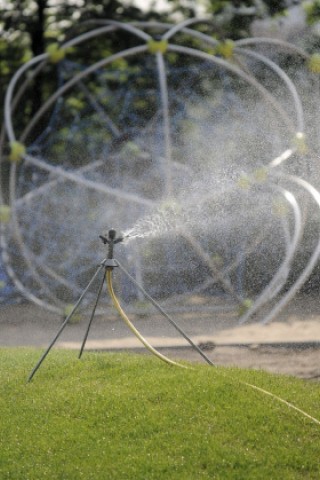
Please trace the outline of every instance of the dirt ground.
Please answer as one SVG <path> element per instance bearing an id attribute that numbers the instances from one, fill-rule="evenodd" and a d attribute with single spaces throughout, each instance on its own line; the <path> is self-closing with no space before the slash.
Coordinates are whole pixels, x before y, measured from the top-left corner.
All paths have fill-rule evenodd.
<path id="1" fill-rule="evenodd" d="M 262 369 L 272 372 L 293 375 L 298 377 L 320 381 L 320 297 L 300 296 L 293 301 L 282 315 L 275 321 L 267 325 L 262 325 L 257 321 L 253 323 L 239 326 L 236 318 L 227 314 L 210 314 L 202 315 L 196 314 L 172 315 L 178 325 L 195 343 L 203 348 L 206 355 L 217 365 L 234 365 L 247 368 Z M 61 316 L 49 312 L 31 304 L 0 306 L 0 347 L 27 346 L 46 348 L 51 342 L 63 322 Z M 202 358 L 163 317 L 146 315 L 142 316 L 132 315 L 134 324 L 154 347 L 171 358 L 204 362 Z M 86 350 L 126 350 L 144 352 L 145 350 L 123 322 L 116 315 L 105 314 L 95 317 L 86 345 Z M 54 347 L 79 349 L 85 333 L 89 316 L 84 314 L 78 323 L 67 325 Z"/>

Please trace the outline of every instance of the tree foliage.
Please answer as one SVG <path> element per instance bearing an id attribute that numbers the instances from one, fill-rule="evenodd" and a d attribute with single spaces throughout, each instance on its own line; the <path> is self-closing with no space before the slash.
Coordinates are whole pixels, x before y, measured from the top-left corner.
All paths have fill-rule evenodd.
<path id="1" fill-rule="evenodd" d="M 151 6 L 149 10 L 141 9 L 131 3 L 117 0 L 12 0 L 9 2 L 0 2 L 0 114 L 2 119 L 3 99 L 7 86 L 15 71 L 30 58 L 42 54 L 51 45 L 56 42 L 62 42 L 79 34 L 83 25 L 87 28 L 90 23 L 108 19 L 123 21 L 173 20 L 190 18 L 203 13 L 212 18 L 214 26 L 211 30 L 212 34 L 216 34 L 221 38 L 236 38 L 248 36 L 250 25 L 254 19 L 282 13 L 289 4 L 288 0 L 235 0 L 231 1 L 221 0 L 207 0 L 200 3 L 189 0 L 168 0 L 168 14 L 160 14 Z M 84 61 L 89 58 L 93 61 L 108 55 L 116 48 L 123 49 L 133 46 L 135 41 L 133 37 L 122 32 L 103 42 L 96 41 L 93 49 L 91 43 L 89 52 L 84 45 L 81 51 L 77 51 Z M 49 73 L 44 72 L 37 76 L 32 85 L 33 94 L 24 107 L 16 114 L 27 119 L 32 117 L 42 103 L 54 81 Z M 319 2 L 315 1 L 312 11 L 316 8 Z M 197 6 L 201 3 L 202 7 L 201 13 Z M 202 25 L 197 28 L 206 28 Z"/>
<path id="2" fill-rule="evenodd" d="M 3 97 L 7 86 L 14 72 L 24 63 L 31 58 L 45 52 L 47 47 L 54 42 L 62 42 L 67 38 L 80 33 L 79 25 L 95 20 L 104 19 L 110 19 L 122 21 L 141 21 L 158 17 L 154 12 L 145 12 L 134 6 L 124 6 L 123 2 L 116 0 L 91 0 L 87 1 L 81 0 L 58 1 L 42 0 L 13 0 L 9 2 L 0 3 L 0 85 L 1 97 Z M 26 113 L 32 116 L 42 102 L 44 91 L 44 75 L 40 75 L 34 83 L 33 88 L 34 94 L 27 109 Z M 104 52 L 101 52 L 101 45 L 97 42 L 96 54 L 109 53 L 112 48 L 112 44 L 103 44 Z M 125 34 L 114 40 L 123 44 L 124 49 L 128 41 Z M 2 117 L 3 98 L 1 98 L 0 112 Z M 83 55 L 89 55 L 84 50 Z"/>

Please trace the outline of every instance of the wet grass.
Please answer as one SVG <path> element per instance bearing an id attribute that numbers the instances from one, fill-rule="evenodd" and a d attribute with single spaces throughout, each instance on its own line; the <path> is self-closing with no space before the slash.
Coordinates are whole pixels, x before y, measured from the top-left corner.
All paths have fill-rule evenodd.
<path id="1" fill-rule="evenodd" d="M 196 365 L 190 370 L 175 368 L 147 356 L 129 354 L 85 353 L 80 362 L 74 352 L 56 350 L 52 351 L 30 384 L 25 381 L 40 355 L 40 350 L 21 349 L 0 349 L 0 480 L 74 479 L 115 480 L 236 479 L 320 479 L 320 426 L 274 399 L 248 387 L 243 382 L 255 384 L 293 403 L 315 417 L 320 418 L 320 384 L 253 371 Z"/>

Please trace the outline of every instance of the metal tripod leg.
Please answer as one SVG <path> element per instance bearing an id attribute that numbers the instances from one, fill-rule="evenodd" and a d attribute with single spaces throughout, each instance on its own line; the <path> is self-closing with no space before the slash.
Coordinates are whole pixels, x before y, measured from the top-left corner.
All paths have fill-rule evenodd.
<path id="1" fill-rule="evenodd" d="M 102 291 L 103 286 L 105 282 L 105 276 L 104 274 L 97 294 L 96 300 L 90 317 L 90 319 L 87 328 L 81 347 L 78 358 L 80 359 L 82 355 L 88 337 L 89 331 L 91 327 L 92 323 L 95 313 L 97 307 Z"/>
<path id="2" fill-rule="evenodd" d="M 105 268 L 103 261 L 98 268 L 92 277 L 87 286 L 84 290 L 76 303 L 73 308 L 70 314 L 68 315 L 50 344 L 47 349 L 43 354 L 28 378 L 28 382 L 30 382 L 37 371 L 48 354 L 55 343 L 74 314 L 81 303 L 87 292 L 101 270 Z"/>
<path id="3" fill-rule="evenodd" d="M 127 271 L 118 260 L 115 260 L 120 269 L 134 284 L 155 307 L 159 311 L 176 329 L 188 342 L 204 359 L 209 365 L 214 366 L 214 364 L 196 344 L 188 337 L 185 333 L 176 323 L 163 309 L 145 290 Z"/>

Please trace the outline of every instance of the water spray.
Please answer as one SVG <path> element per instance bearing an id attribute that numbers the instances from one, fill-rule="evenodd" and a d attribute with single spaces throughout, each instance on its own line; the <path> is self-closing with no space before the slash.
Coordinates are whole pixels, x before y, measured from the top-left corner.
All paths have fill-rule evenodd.
<path id="1" fill-rule="evenodd" d="M 239 321 L 243 323 L 257 313 L 262 323 L 268 323 L 289 301 L 312 272 L 320 256 L 317 244 L 290 294 L 286 294 L 287 279 L 298 251 L 303 239 L 308 212 L 295 192 L 297 187 L 314 200 L 314 193 L 310 185 L 290 181 L 277 175 L 280 165 L 283 169 L 297 156 L 318 158 L 309 145 L 312 134 L 311 125 L 304 121 L 304 100 L 290 75 L 273 60 L 272 51 L 284 52 L 298 60 L 311 86 L 319 73 L 319 54 L 311 54 L 289 42 L 263 37 L 220 41 L 194 27 L 208 20 L 199 18 L 173 25 L 157 22 L 134 24 L 105 20 L 103 28 L 99 23 L 60 45 L 52 45 L 47 52 L 26 62 L 15 74 L 8 85 L 4 110 L 10 165 L 9 195 L 0 187 L 0 250 L 3 265 L 16 290 L 31 302 L 56 313 L 66 312 L 66 297 L 74 298 L 82 293 L 77 281 L 84 272 L 77 259 L 83 252 L 94 261 L 90 232 L 121 218 L 123 224 L 133 221 L 134 225 L 122 238 L 130 240 L 141 238 L 157 239 L 161 236 L 178 234 L 202 268 L 203 275 L 189 275 L 198 282 L 191 283 L 192 293 L 207 292 L 209 286 L 228 295 L 236 312 L 244 313 Z M 262 200 L 254 195 L 257 184 L 269 187 L 275 184 L 289 188 L 303 215 L 300 222 L 291 206 L 281 238 L 277 234 L 276 243 L 286 242 L 283 260 L 270 283 L 263 285 L 257 298 L 248 291 L 243 267 L 248 260 L 259 267 L 259 247 L 266 244 L 271 254 L 273 245 L 267 237 L 268 232 L 252 229 L 251 242 L 241 241 L 241 235 L 246 236 L 252 220 L 242 221 L 236 249 L 228 247 L 220 265 L 213 260 L 228 243 L 222 238 L 215 252 L 217 236 L 225 237 L 230 230 L 225 219 L 227 202 L 234 202 L 242 213 L 241 201 L 248 196 L 250 210 Z M 15 112 L 43 68 L 58 70 L 61 81 L 57 90 L 50 94 L 30 121 L 16 132 Z M 90 49 L 90 41 L 117 32 L 132 35 L 136 46 L 107 56 L 88 66 L 68 68 L 68 56 L 72 47 L 74 59 L 84 46 Z M 144 72 L 155 80 L 148 97 L 156 99 L 155 107 L 150 100 L 150 115 L 145 116 L 145 108 L 139 113 L 136 107 L 137 99 L 146 98 L 143 81 L 140 91 L 134 83 Z M 88 85 L 100 82 L 102 71 L 116 82 L 111 95 L 107 88 L 104 93 L 109 100 L 101 105 Z M 127 80 L 117 82 L 115 60 L 122 60 L 139 65 L 139 74 L 126 70 Z M 200 93 L 192 87 L 197 79 L 201 85 L 201 72 L 216 85 L 215 91 Z M 88 124 L 98 118 L 104 119 L 100 124 L 102 141 L 86 137 Z M 134 275 L 142 283 L 143 254 L 133 247 Z M 179 68 L 168 59 L 172 53 L 174 57 L 189 58 L 190 67 Z M 76 94 L 73 89 L 82 91 L 78 115 L 69 115 Z M 110 231 L 101 239 L 112 248 L 122 241 Z M 63 154 L 57 158 L 63 126 L 69 133 Z M 80 165 L 66 151 L 77 152 L 79 140 L 82 147 Z M 172 255 L 168 263 L 179 279 L 179 263 Z M 83 235 L 78 249 L 74 249 L 72 240 L 80 230 Z M 103 215 L 93 209 L 84 217 L 89 205 L 101 205 Z M 82 121 L 79 113 L 84 106 L 92 113 Z M 273 202 L 275 190 L 272 186 L 266 202 Z M 180 75 L 182 80 L 177 88 L 172 80 Z M 158 282 L 159 291 L 154 296 L 162 295 L 165 287 Z M 274 91 L 271 79 L 278 79 L 279 87 Z M 214 204 L 220 204 L 219 214 L 212 213 Z M 116 209 L 106 209 L 104 205 L 116 202 Z M 295 230 L 295 235 L 287 239 L 287 229 Z M 0 141 L 0 155 L 4 150 L 3 137 Z M 125 108 L 119 99 L 128 97 L 130 91 Z M 70 202 L 69 195 L 79 198 L 77 202 Z M 252 157 L 252 146 L 259 148 Z M 110 165 L 107 176 L 104 164 Z M 219 309 L 224 310 L 225 297 Z M 154 55 L 154 63 L 147 60 Z M 53 151 L 55 162 L 50 162 Z M 265 74 L 256 75 L 262 69 Z M 65 202 L 69 208 L 65 214 Z M 271 304 L 277 302 L 276 310 Z"/>
<path id="2" fill-rule="evenodd" d="M 99 236 L 103 243 L 108 246 L 107 257 L 103 260 L 94 274 L 70 313 L 66 318 L 52 341 L 30 374 L 28 380 L 30 382 L 42 363 L 77 310 L 92 284 L 100 272 L 104 269 L 104 274 L 102 277 L 94 305 L 80 350 L 79 359 L 81 358 L 89 333 L 103 288 L 105 281 L 107 284 L 107 288 L 113 304 L 122 319 L 134 334 L 149 351 L 161 360 L 169 364 L 183 368 L 189 368 L 170 359 L 158 351 L 144 338 L 136 327 L 132 323 L 121 306 L 119 301 L 113 288 L 113 270 L 117 267 L 136 285 L 145 296 L 156 308 L 176 329 L 203 358 L 209 365 L 213 366 L 213 363 L 206 355 L 187 335 L 167 313 L 163 309 L 126 270 L 114 257 L 114 246 L 119 243 L 123 242 L 128 235 L 117 235 L 116 229 L 110 229 L 106 234 Z"/>

